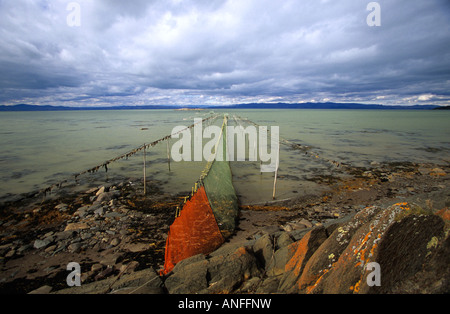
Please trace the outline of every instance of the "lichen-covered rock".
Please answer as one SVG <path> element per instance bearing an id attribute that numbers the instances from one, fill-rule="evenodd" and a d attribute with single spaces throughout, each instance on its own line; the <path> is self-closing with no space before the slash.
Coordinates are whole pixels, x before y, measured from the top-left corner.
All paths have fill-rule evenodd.
<path id="1" fill-rule="evenodd" d="M 289 292 L 311 293 L 322 280 L 338 259 L 341 254 L 347 247 L 354 234 L 361 226 L 370 221 L 377 211 L 378 207 L 374 206 L 366 208 L 354 216 L 353 219 L 336 228 L 330 228 L 335 231 L 313 252 L 309 253 L 311 256 L 305 265 L 303 271 L 299 276 L 297 282 L 290 288 Z"/>
<path id="2" fill-rule="evenodd" d="M 338 228 L 314 254 L 306 266 L 298 282 L 299 291 L 309 293 L 388 293 L 393 291 L 394 287 L 404 280 L 413 276 L 421 269 L 427 255 L 427 247 L 431 239 L 443 236 L 444 224 L 441 218 L 435 215 L 423 215 L 419 216 L 410 214 L 411 208 L 407 202 L 401 202 L 377 211 L 376 215 L 367 215 L 365 220 L 352 221 L 345 227 L 354 226 L 350 240 L 342 242 L 345 246 L 332 245 L 338 243 L 335 236 L 351 229 Z M 367 283 L 367 276 L 373 271 L 365 266 L 372 262 L 379 264 L 381 282 L 380 286 Z M 328 265 L 324 262 L 328 259 Z"/>
<path id="3" fill-rule="evenodd" d="M 292 293 L 297 292 L 296 284 L 303 271 L 305 266 L 309 259 L 321 244 L 327 239 L 325 227 L 319 227 L 313 229 L 309 232 L 300 240 L 292 257 L 285 266 L 285 272 L 280 282 L 279 289 L 281 292 L 285 292 Z"/>

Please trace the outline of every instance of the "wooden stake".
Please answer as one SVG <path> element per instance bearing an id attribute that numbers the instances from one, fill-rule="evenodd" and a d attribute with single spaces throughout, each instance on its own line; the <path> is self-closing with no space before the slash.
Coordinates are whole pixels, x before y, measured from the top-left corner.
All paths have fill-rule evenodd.
<path id="1" fill-rule="evenodd" d="M 277 170 L 276 168 L 275 173 L 273 188 L 273 200 L 275 200 L 276 183 L 277 181 L 277 174 L 278 168 Z"/>
<path id="2" fill-rule="evenodd" d="M 144 145 L 143 154 L 143 160 L 144 164 L 143 165 L 143 173 L 144 177 L 143 175 L 144 183 L 144 197 L 146 194 L 146 150 Z"/>
<path id="3" fill-rule="evenodd" d="M 273 191 L 273 195 L 272 197 L 274 201 L 275 199 L 276 184 L 277 180 L 277 175 L 279 163 L 279 144 L 278 147 L 278 152 L 276 164 L 276 168 L 274 178 Z"/>
<path id="4" fill-rule="evenodd" d="M 170 139 L 167 139 L 167 150 L 168 166 L 169 172 L 171 171 L 170 162 L 170 154 L 169 143 Z"/>

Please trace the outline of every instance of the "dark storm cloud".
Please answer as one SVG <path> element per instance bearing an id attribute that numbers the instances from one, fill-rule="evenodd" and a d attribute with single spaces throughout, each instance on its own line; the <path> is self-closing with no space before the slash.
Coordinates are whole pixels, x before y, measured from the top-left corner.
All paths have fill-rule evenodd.
<path id="1" fill-rule="evenodd" d="M 381 26 L 369 27 L 366 22 L 368 1 L 352 0 L 343 1 L 309 0 L 304 1 L 234 0 L 212 1 L 159 1 L 79 0 L 81 23 L 80 27 L 70 27 L 67 23 L 69 1 L 31 0 L 0 1 L 0 102 L 8 104 L 22 102 L 90 106 L 127 103 L 131 105 L 176 103 L 185 104 L 211 104 L 266 101 L 300 102 L 305 101 L 350 101 L 393 104 L 449 104 L 450 71 L 449 26 L 450 6 L 447 1 L 407 1 L 393 0 L 378 1 L 381 8 Z"/>

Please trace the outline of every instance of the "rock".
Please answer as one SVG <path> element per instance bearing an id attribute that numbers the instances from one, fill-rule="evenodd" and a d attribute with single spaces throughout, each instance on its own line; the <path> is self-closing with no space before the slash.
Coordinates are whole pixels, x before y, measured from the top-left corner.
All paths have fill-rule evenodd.
<path id="1" fill-rule="evenodd" d="M 123 293 L 127 294 L 150 293 L 163 293 L 161 288 L 162 284 L 161 280 L 157 273 L 151 268 L 147 268 L 147 269 L 129 274 L 124 274 L 118 278 L 117 276 L 110 276 L 102 280 L 93 282 L 88 284 L 83 284 L 79 287 L 72 287 L 54 292 L 57 294 L 103 294 L 107 293 L 118 294 Z"/>
<path id="2" fill-rule="evenodd" d="M 34 246 L 30 244 L 26 244 L 21 246 L 17 249 L 17 253 L 20 254 L 21 254 L 27 251 L 33 247 Z"/>
<path id="3" fill-rule="evenodd" d="M 282 225 L 281 228 L 286 232 L 291 232 L 293 229 L 291 225 L 289 224 L 284 224 L 286 225 Z"/>
<path id="4" fill-rule="evenodd" d="M 128 251 L 133 253 L 142 252 L 148 250 L 150 247 L 150 245 L 146 243 L 129 243 L 124 246 L 124 249 Z"/>
<path id="5" fill-rule="evenodd" d="M 120 273 L 131 273 L 135 271 L 135 269 L 139 266 L 139 262 L 137 261 L 132 261 L 126 265 L 122 265 L 120 268 Z"/>
<path id="6" fill-rule="evenodd" d="M 203 254 L 199 254 L 181 261 L 175 265 L 172 275 L 166 279 L 165 286 L 170 294 L 187 294 L 196 293 L 205 289 L 208 287 L 207 276 L 207 262 Z"/>
<path id="7" fill-rule="evenodd" d="M 93 264 L 91 267 L 91 271 L 93 272 L 97 272 L 103 269 L 103 265 L 99 263 L 95 263 L 97 264 Z"/>
<path id="8" fill-rule="evenodd" d="M 108 266 L 114 266 L 117 262 L 119 260 L 123 257 L 124 253 L 120 252 L 116 252 L 112 251 L 114 249 L 112 248 L 109 250 L 103 251 L 102 254 L 103 256 L 100 262 L 102 264 Z"/>
<path id="9" fill-rule="evenodd" d="M 295 230 L 310 228 L 313 226 L 312 223 L 305 219 L 301 219 L 300 221 L 292 221 L 280 227 L 285 231 L 288 232 L 291 232 Z"/>
<path id="10" fill-rule="evenodd" d="M 8 243 L 0 246 L 0 250 L 8 250 L 13 247 L 13 243 Z"/>
<path id="11" fill-rule="evenodd" d="M 360 285 L 359 293 L 392 293 L 394 288 L 409 279 L 416 280 L 415 276 L 417 272 L 421 270 L 424 262 L 429 253 L 437 247 L 439 240 L 444 234 L 444 223 L 441 218 L 435 215 L 425 215 L 419 216 L 411 215 L 393 223 L 384 233 L 380 239 L 380 241 L 375 243 L 370 249 L 373 255 L 367 254 L 368 259 L 365 263 L 373 261 L 379 263 L 381 269 L 382 285 L 371 287 L 367 285 Z M 435 240 L 434 245 L 428 246 Z M 442 268 L 439 272 L 446 271 Z M 360 280 L 365 280 L 364 276 Z"/>
<path id="12" fill-rule="evenodd" d="M 115 191 L 105 192 L 104 192 L 98 195 L 95 201 L 96 203 L 100 203 L 106 201 L 108 202 L 119 197 L 120 195 L 120 191 L 114 190 Z"/>
<path id="13" fill-rule="evenodd" d="M 69 230 L 65 231 L 59 232 L 55 234 L 55 240 L 58 241 L 66 240 L 73 236 L 76 233 L 72 230 Z"/>
<path id="14" fill-rule="evenodd" d="M 34 290 L 28 293 L 29 294 L 48 294 L 52 291 L 52 287 L 47 285 L 43 285 L 45 286 L 41 286 L 41 287 Z"/>
<path id="15" fill-rule="evenodd" d="M 373 177 L 373 173 L 370 171 L 364 171 L 362 174 L 363 178 L 364 177 L 372 178 Z"/>
<path id="16" fill-rule="evenodd" d="M 251 248 L 242 247 L 232 250 L 233 245 L 228 246 L 226 245 L 209 256 L 208 260 L 203 254 L 197 255 L 181 261 L 175 265 L 174 269 L 165 282 L 166 287 L 170 293 L 190 293 L 229 293 L 233 291 L 250 278 L 259 277 L 262 273 L 258 267 L 258 262 L 251 249 Z"/>
<path id="17" fill-rule="evenodd" d="M 117 246 L 120 242 L 121 241 L 117 238 L 113 238 L 110 243 L 110 245 L 115 246 Z"/>
<path id="18" fill-rule="evenodd" d="M 68 251 L 72 253 L 77 253 L 81 251 L 82 243 L 78 242 L 70 244 L 67 248 Z"/>
<path id="19" fill-rule="evenodd" d="M 98 274 L 95 276 L 95 280 L 97 281 L 101 280 L 105 278 L 113 273 L 114 267 L 108 265 L 107 267 Z"/>
<path id="20" fill-rule="evenodd" d="M 261 275 L 261 271 L 259 270 L 257 260 L 252 251 L 245 247 L 240 247 L 228 256 L 215 256 L 209 259 L 207 268 L 210 276 L 209 285 L 205 292 L 210 293 L 229 293 L 245 281 L 253 277 L 257 277 Z"/>
<path id="21" fill-rule="evenodd" d="M 258 277 L 253 277 L 243 283 L 242 287 L 241 287 L 234 292 L 240 294 L 245 293 L 250 293 L 255 292 L 261 283 L 262 281 L 262 279 Z"/>
<path id="22" fill-rule="evenodd" d="M 304 266 L 303 269 L 296 282 L 290 282 L 290 289 L 287 284 L 285 287 L 290 292 L 297 292 L 302 291 L 307 293 L 312 292 L 318 281 L 320 281 L 333 265 L 333 259 L 337 260 L 341 254 L 347 247 L 356 231 L 363 225 L 370 222 L 380 208 L 376 206 L 366 207 L 366 208 L 354 216 L 353 219 L 343 224 L 339 227 L 335 229 L 333 233 L 317 248 Z"/>
<path id="23" fill-rule="evenodd" d="M 430 171 L 429 175 L 434 176 L 445 176 L 446 174 L 446 173 L 443 169 L 439 168 L 434 168 Z"/>
<path id="24" fill-rule="evenodd" d="M 66 227 L 64 231 L 74 231 L 79 230 L 86 229 L 90 228 L 88 224 L 84 222 L 81 222 L 77 223 L 69 223 Z"/>
<path id="25" fill-rule="evenodd" d="M 49 246 L 44 250 L 46 253 L 50 253 L 54 251 L 57 247 L 57 245 L 53 245 Z"/>
<path id="26" fill-rule="evenodd" d="M 296 246 L 296 251 L 286 264 L 285 267 L 285 272 L 283 276 L 280 281 L 279 290 L 283 292 L 296 292 L 297 288 L 296 284 L 304 269 L 306 264 L 310 258 L 321 245 L 327 238 L 326 231 L 324 227 L 317 227 L 308 232 L 298 243 Z"/>
<path id="27" fill-rule="evenodd" d="M 97 207 L 99 208 L 95 209 L 93 213 L 98 216 L 102 216 L 104 214 L 104 210 L 103 207 Z"/>
<path id="28" fill-rule="evenodd" d="M 6 258 L 10 258 L 14 256 L 16 252 L 14 249 L 12 249 L 9 251 L 3 256 Z"/>
<path id="29" fill-rule="evenodd" d="M 36 241 L 35 239 L 33 246 L 35 249 L 39 249 L 47 247 L 51 242 L 51 241 L 47 239 L 43 240 L 41 240 L 37 239 Z"/>
<path id="30" fill-rule="evenodd" d="M 116 212 L 109 212 L 104 215 L 107 218 L 120 218 L 124 215 L 123 214 Z"/>
<path id="31" fill-rule="evenodd" d="M 102 186 L 96 193 L 95 195 L 97 196 L 105 192 L 105 186 Z"/>
<path id="32" fill-rule="evenodd" d="M 448 208 L 444 208 L 440 210 L 435 214 L 441 217 L 442 219 L 448 223 L 450 223 L 450 209 Z"/>
<path id="33" fill-rule="evenodd" d="M 274 253 L 274 257 L 270 262 L 266 270 L 268 276 L 275 276 L 282 275 L 285 271 L 285 266 L 292 257 L 296 251 L 299 243 L 298 241 L 290 244 L 279 249 Z"/>
<path id="34" fill-rule="evenodd" d="M 294 242 L 294 241 L 290 235 L 286 232 L 281 232 L 279 236 L 276 239 L 276 247 L 279 249 L 284 247 Z"/>
<path id="35" fill-rule="evenodd" d="M 259 294 L 271 294 L 278 293 L 278 289 L 280 278 L 280 276 L 271 276 L 266 278 L 262 281 L 262 282 L 257 288 L 256 293 Z"/>
<path id="36" fill-rule="evenodd" d="M 112 293 L 140 294 L 160 294 L 164 293 L 162 287 L 162 283 L 161 279 L 156 272 L 151 268 L 129 274 L 123 274 L 119 280 L 112 285 Z"/>
<path id="37" fill-rule="evenodd" d="M 152 294 L 164 294 L 164 290 L 160 287 L 154 287 L 150 285 L 152 284 L 143 284 L 143 285 L 136 287 L 129 287 L 116 290 L 115 290 L 110 294 L 143 294 L 147 295 Z"/>
<path id="38" fill-rule="evenodd" d="M 81 240 L 85 241 L 84 240 L 90 239 L 93 235 L 92 233 L 88 232 L 83 232 L 80 234 Z"/>
<path id="39" fill-rule="evenodd" d="M 47 238 L 52 237 L 55 233 L 52 231 L 48 232 L 43 236 L 43 238 Z"/>
<path id="40" fill-rule="evenodd" d="M 445 223 L 439 216 L 430 214 L 417 216 L 408 202 L 402 202 L 383 208 L 375 206 L 367 207 L 356 215 L 350 220 L 336 227 L 328 227 L 328 231 L 335 230 L 327 239 L 325 228 L 315 228 L 300 240 L 293 256 L 285 265 L 285 272 L 281 277 L 277 292 L 288 293 L 331 293 L 335 294 L 350 293 L 391 293 L 413 291 L 423 291 L 423 286 L 427 286 L 428 291 L 445 291 L 447 286 L 441 279 L 444 273 L 450 273 L 443 265 L 447 262 L 441 258 L 450 248 L 445 248 L 445 243 L 450 243 L 443 240 Z M 377 263 L 381 270 L 381 286 L 367 285 L 366 278 L 371 270 L 366 269 L 366 265 L 372 262 Z M 435 284 L 431 286 L 426 280 L 421 280 L 422 286 L 417 284 L 418 278 L 433 278 Z M 433 261 L 432 266 L 426 268 L 427 262 Z"/>
<path id="41" fill-rule="evenodd" d="M 298 220 L 298 224 L 301 224 L 305 226 L 305 228 L 312 228 L 313 226 L 311 222 L 303 218 L 303 220 L 302 218 L 299 222 Z"/>
<path id="42" fill-rule="evenodd" d="M 265 234 L 265 235 L 257 239 L 254 245 L 253 246 L 253 251 L 255 255 L 258 259 L 263 267 L 264 267 L 269 264 L 272 258 L 274 251 L 273 243 L 272 242 L 272 238 L 269 234 Z"/>
<path id="43" fill-rule="evenodd" d="M 68 205 L 66 204 L 60 203 L 62 204 L 60 204 L 56 206 L 55 205 L 55 209 L 61 211 L 59 212 L 64 212 L 68 211 Z"/>

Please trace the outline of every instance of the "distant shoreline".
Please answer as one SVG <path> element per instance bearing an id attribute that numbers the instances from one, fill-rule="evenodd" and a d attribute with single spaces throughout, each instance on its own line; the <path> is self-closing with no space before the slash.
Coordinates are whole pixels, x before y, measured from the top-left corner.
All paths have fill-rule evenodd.
<path id="1" fill-rule="evenodd" d="M 246 103 L 244 104 L 212 106 L 194 106 L 158 105 L 126 106 L 92 107 L 69 107 L 65 106 L 37 105 L 22 104 L 14 105 L 0 105 L 0 112 L 23 111 L 81 111 L 104 110 L 154 110 L 158 109 L 175 110 L 203 110 L 226 109 L 330 109 L 372 110 L 449 110 L 450 106 L 415 105 L 413 106 L 391 106 L 375 104 L 341 103 Z"/>

